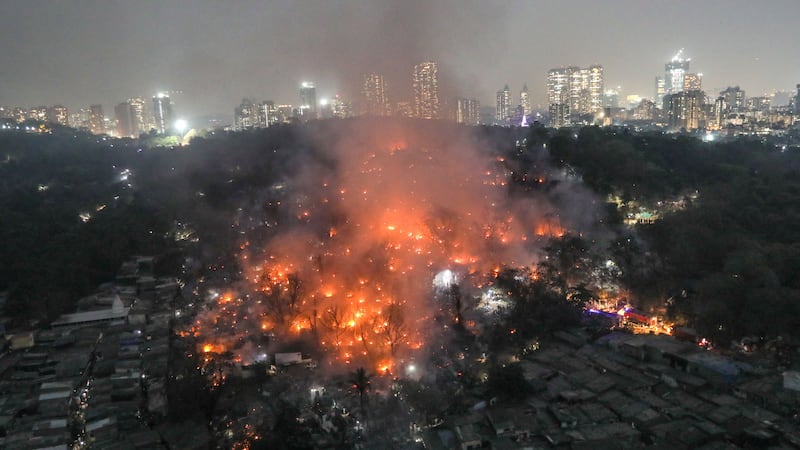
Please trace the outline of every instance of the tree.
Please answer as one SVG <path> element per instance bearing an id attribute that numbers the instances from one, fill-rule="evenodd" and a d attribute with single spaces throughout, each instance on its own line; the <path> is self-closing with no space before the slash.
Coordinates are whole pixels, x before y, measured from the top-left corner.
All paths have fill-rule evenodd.
<path id="1" fill-rule="evenodd" d="M 398 346 L 406 336 L 406 328 L 404 314 L 402 308 L 399 304 L 393 303 L 386 307 L 380 317 L 383 322 L 379 327 L 386 341 L 390 348 L 390 355 L 394 357 Z"/>
<path id="2" fill-rule="evenodd" d="M 351 374 L 350 381 L 353 387 L 359 395 L 359 401 L 362 414 L 364 411 L 364 405 L 366 393 L 371 387 L 370 382 L 372 375 L 367 374 L 366 370 L 362 367 L 361 367 Z"/>
<path id="3" fill-rule="evenodd" d="M 325 328 L 333 334 L 334 344 L 337 349 L 341 346 L 341 336 L 346 327 L 345 318 L 345 311 L 337 305 L 333 305 L 326 310 L 322 317 L 322 323 Z"/>

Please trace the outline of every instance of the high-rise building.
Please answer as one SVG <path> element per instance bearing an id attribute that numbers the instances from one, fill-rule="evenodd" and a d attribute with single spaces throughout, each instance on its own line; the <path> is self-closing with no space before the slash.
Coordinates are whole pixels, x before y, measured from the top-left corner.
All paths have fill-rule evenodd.
<path id="1" fill-rule="evenodd" d="M 254 128 L 259 126 L 259 109 L 254 101 L 245 98 L 234 110 L 234 128 L 237 130 L 244 130 Z"/>
<path id="2" fill-rule="evenodd" d="M 673 94 L 684 90 L 686 74 L 689 70 L 690 59 L 684 59 L 682 56 L 684 49 L 680 49 L 680 50 L 672 59 L 672 60 L 665 64 L 665 94 Z"/>
<path id="3" fill-rule="evenodd" d="M 603 108 L 619 108 L 619 91 L 612 89 L 605 91 L 603 95 Z"/>
<path id="4" fill-rule="evenodd" d="M 155 129 L 158 133 L 165 134 L 171 131 L 173 120 L 173 106 L 169 96 L 165 93 L 159 93 L 153 97 L 153 109 L 154 125 Z"/>
<path id="5" fill-rule="evenodd" d="M 151 126 L 148 119 L 146 108 L 146 103 L 144 97 L 136 97 L 128 99 L 128 103 L 131 109 L 132 129 L 133 135 L 137 136 L 142 133 L 146 133 L 150 130 Z"/>
<path id="6" fill-rule="evenodd" d="M 703 73 L 686 73 L 684 77 L 684 81 L 683 90 L 702 90 L 702 79 Z"/>
<path id="7" fill-rule="evenodd" d="M 311 120 L 317 118 L 317 106 L 316 89 L 314 83 L 310 82 L 302 82 L 299 90 L 300 100 L 300 115 L 303 120 Z"/>
<path id="8" fill-rule="evenodd" d="M 134 123 L 133 112 L 130 103 L 126 102 L 123 102 L 116 105 L 114 109 L 115 117 L 117 128 L 117 137 L 134 137 L 139 134 Z"/>
<path id="9" fill-rule="evenodd" d="M 390 111 L 386 84 L 383 76 L 375 73 L 368 73 L 363 76 L 362 93 L 362 100 L 363 104 L 362 113 L 367 115 L 384 116 L 389 115 Z"/>
<path id="10" fill-rule="evenodd" d="M 415 116 L 419 118 L 428 119 L 438 119 L 440 114 L 438 76 L 438 67 L 436 62 L 428 61 L 415 65 L 413 73 L 413 83 Z"/>
<path id="11" fill-rule="evenodd" d="M 572 67 L 552 69 L 548 72 L 547 88 L 548 104 L 548 109 L 552 126 L 557 128 L 570 124 L 569 82 L 572 72 L 578 68 Z"/>
<path id="12" fill-rule="evenodd" d="M 600 65 L 593 65 L 586 69 L 582 69 L 582 71 L 587 71 L 588 82 L 587 86 L 588 92 L 588 110 L 583 111 L 583 113 L 597 113 L 602 111 L 603 107 L 604 77 L 604 68 Z"/>
<path id="13" fill-rule="evenodd" d="M 642 99 L 639 104 L 632 108 L 632 118 L 635 120 L 651 121 L 655 119 L 657 115 L 657 110 L 655 104 L 651 101 L 646 99 Z"/>
<path id="14" fill-rule="evenodd" d="M 511 96 L 509 86 L 506 84 L 502 90 L 497 91 L 496 98 L 496 122 L 499 124 L 508 124 L 509 121 L 512 114 L 511 105 Z"/>
<path id="15" fill-rule="evenodd" d="M 524 115 L 526 116 L 530 116 L 532 112 L 532 106 L 527 84 L 524 84 L 522 89 L 520 93 L 520 106 L 522 106 Z"/>
<path id="16" fill-rule="evenodd" d="M 746 102 L 745 91 L 738 86 L 733 87 L 729 87 L 720 92 L 720 96 L 724 97 L 727 108 L 726 112 L 743 112 L 746 106 Z"/>
<path id="17" fill-rule="evenodd" d="M 47 109 L 47 120 L 52 123 L 54 123 L 65 126 L 69 126 L 69 115 L 67 107 L 60 105 L 56 105 L 51 107 Z"/>
<path id="18" fill-rule="evenodd" d="M 354 116 L 353 108 L 351 102 L 344 99 L 338 94 L 336 94 L 331 101 L 331 106 L 333 117 L 338 118 L 345 118 Z M 389 109 L 388 104 L 386 109 Z"/>
<path id="19" fill-rule="evenodd" d="M 794 102 L 794 110 L 796 115 L 800 115 L 800 84 L 796 84 L 797 93 Z"/>
<path id="20" fill-rule="evenodd" d="M 98 104 L 90 105 L 89 125 L 90 131 L 94 134 L 101 134 L 105 133 L 105 118 L 102 105 Z"/>
<path id="21" fill-rule="evenodd" d="M 401 117 L 415 117 L 414 106 L 412 102 L 406 101 L 397 102 L 395 109 L 395 115 Z"/>
<path id="22" fill-rule="evenodd" d="M 274 125 L 278 123 L 277 110 L 274 101 L 265 101 L 257 105 L 257 117 L 259 127 L 268 127 Z"/>
<path id="23" fill-rule="evenodd" d="M 604 99 L 604 71 L 601 65 L 593 65 L 587 68 L 580 68 L 572 66 L 564 68 L 553 69 L 548 72 L 548 101 L 551 119 L 562 126 L 571 123 L 572 117 L 597 113 L 603 111 Z M 553 119 L 555 110 L 561 116 L 557 119 Z"/>
<path id="24" fill-rule="evenodd" d="M 702 112 L 705 96 L 703 92 L 694 90 L 695 91 L 683 91 L 673 94 L 665 95 L 663 108 L 666 115 L 668 126 L 674 129 L 683 129 L 689 131 L 698 129 L 702 120 Z"/>
<path id="25" fill-rule="evenodd" d="M 664 77 L 657 76 L 655 79 L 655 104 L 658 109 L 663 109 L 663 100 L 666 93 L 666 82 Z"/>
<path id="26" fill-rule="evenodd" d="M 460 98 L 457 100 L 456 117 L 456 122 L 469 125 L 479 125 L 479 103 L 476 99 Z"/>

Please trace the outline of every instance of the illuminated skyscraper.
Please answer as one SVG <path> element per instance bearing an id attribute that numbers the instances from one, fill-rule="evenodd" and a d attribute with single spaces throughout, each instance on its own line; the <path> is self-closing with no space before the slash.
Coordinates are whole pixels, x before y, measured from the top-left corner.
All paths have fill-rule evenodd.
<path id="1" fill-rule="evenodd" d="M 604 76 L 604 68 L 600 65 L 593 65 L 586 69 L 582 69 L 588 71 L 588 105 L 589 107 L 587 113 L 594 113 L 601 112 L 603 108 Z"/>
<path id="2" fill-rule="evenodd" d="M 136 137 L 143 133 L 148 131 L 148 125 L 145 121 L 145 107 L 144 100 L 140 97 L 136 97 L 115 106 L 114 110 L 117 127 L 117 134 L 121 137 Z"/>
<path id="3" fill-rule="evenodd" d="M 522 89 L 520 93 L 520 105 L 523 109 L 524 116 L 529 116 L 532 112 L 531 99 L 528 90 L 527 84 L 525 84 Z"/>
<path id="4" fill-rule="evenodd" d="M 479 102 L 475 99 L 459 98 L 457 102 L 456 115 L 456 122 L 469 125 L 477 125 L 479 122 Z"/>
<path id="5" fill-rule="evenodd" d="M 666 82 L 664 77 L 658 77 L 658 75 L 655 79 L 655 104 L 658 109 L 663 108 L 663 100 L 666 93 Z"/>
<path id="6" fill-rule="evenodd" d="M 683 90 L 702 90 L 702 73 L 686 73 L 684 77 L 684 81 Z"/>
<path id="7" fill-rule="evenodd" d="M 258 105 L 257 105 L 258 127 L 268 127 L 278 123 L 277 109 L 275 103 L 272 101 L 265 101 Z"/>
<path id="8" fill-rule="evenodd" d="M 89 125 L 90 131 L 94 134 L 101 134 L 105 133 L 105 118 L 102 105 L 98 104 L 90 105 Z"/>
<path id="9" fill-rule="evenodd" d="M 665 64 L 665 94 L 672 94 L 683 91 L 685 88 L 685 77 L 689 69 L 690 59 L 685 59 L 682 57 L 683 49 L 681 49 L 672 59 L 671 61 Z"/>
<path id="10" fill-rule="evenodd" d="M 746 105 L 745 100 L 745 91 L 738 86 L 733 87 L 729 87 L 719 93 L 724 98 L 727 108 L 726 112 L 740 112 L 744 110 Z"/>
<path id="11" fill-rule="evenodd" d="M 249 99 L 244 98 L 234 111 L 234 128 L 237 130 L 244 130 L 253 128 L 258 126 L 259 122 L 259 112 L 256 103 Z"/>
<path id="12" fill-rule="evenodd" d="M 300 96 L 300 114 L 303 120 L 311 120 L 317 118 L 317 108 L 316 89 L 314 83 L 310 82 L 302 82 L 299 92 Z"/>
<path id="13" fill-rule="evenodd" d="M 60 105 L 56 105 L 47 109 L 47 119 L 49 122 L 67 126 L 69 125 L 69 115 L 67 107 Z"/>
<path id="14" fill-rule="evenodd" d="M 155 124 L 155 128 L 158 133 L 164 134 L 171 131 L 173 120 L 173 107 L 169 95 L 163 93 L 159 93 L 152 99 L 153 103 L 153 115 Z"/>
<path id="15" fill-rule="evenodd" d="M 133 134 L 138 136 L 139 134 L 148 132 L 150 128 L 146 113 L 146 103 L 143 97 L 135 97 L 128 100 L 128 103 L 131 109 L 132 122 L 133 126 Z"/>
<path id="16" fill-rule="evenodd" d="M 564 68 L 552 69 L 548 72 L 547 88 L 548 104 L 548 110 L 550 115 L 551 125 L 557 128 L 570 124 L 569 82 L 572 72 L 577 68 L 573 67 Z"/>
<path id="17" fill-rule="evenodd" d="M 675 129 L 684 129 L 688 131 L 699 129 L 702 118 L 702 112 L 704 101 L 704 95 L 702 91 L 692 90 L 694 91 L 683 91 L 673 94 L 669 94 L 664 97 L 664 109 L 669 127 Z"/>
<path id="18" fill-rule="evenodd" d="M 374 73 L 370 73 L 363 76 L 362 93 L 363 109 L 362 113 L 367 115 L 384 116 L 389 115 L 390 111 L 385 81 L 382 75 Z"/>
<path id="19" fill-rule="evenodd" d="M 509 86 L 507 85 L 501 90 L 497 91 L 496 98 L 496 122 L 499 124 L 506 124 L 508 123 L 512 113 L 511 108 L 511 96 Z"/>
<path id="20" fill-rule="evenodd" d="M 415 65 L 413 75 L 413 83 L 415 116 L 419 118 L 428 119 L 435 119 L 439 118 L 439 99 L 438 70 L 437 63 L 432 61 L 428 61 Z"/>

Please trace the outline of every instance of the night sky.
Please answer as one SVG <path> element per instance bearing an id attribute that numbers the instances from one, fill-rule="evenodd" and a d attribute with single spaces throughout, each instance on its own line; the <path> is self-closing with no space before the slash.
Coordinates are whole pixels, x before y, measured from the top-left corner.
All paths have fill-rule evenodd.
<path id="1" fill-rule="evenodd" d="M 377 1 L 151 0 L 3 0 L 0 4 L 0 31 L 4 40 L 0 54 L 0 106 L 27 106 L 64 104 L 73 109 L 100 102 L 108 108 L 130 96 L 152 96 L 157 90 L 183 90 L 177 111 L 188 116 L 222 112 L 229 115 L 243 97 L 297 104 L 297 87 L 302 80 L 316 81 L 319 99 L 338 93 L 355 98 L 361 73 L 374 70 L 386 74 L 391 102 L 407 99 L 413 63 L 432 58 L 440 63 L 444 96 L 478 97 L 482 104 L 493 105 L 495 92 L 508 82 L 515 104 L 522 84 L 527 82 L 535 105 L 544 104 L 546 70 L 557 66 L 603 64 L 607 89 L 621 84 L 623 93 L 653 97 L 654 76 L 663 74 L 664 64 L 681 47 L 692 61 L 691 70 L 704 73 L 703 88 L 711 94 L 728 85 L 740 85 L 751 96 L 774 90 L 792 90 L 800 80 L 800 60 L 798 56 L 800 0 L 685 0 L 677 1 L 621 0 L 420 1 L 414 0 Z"/>

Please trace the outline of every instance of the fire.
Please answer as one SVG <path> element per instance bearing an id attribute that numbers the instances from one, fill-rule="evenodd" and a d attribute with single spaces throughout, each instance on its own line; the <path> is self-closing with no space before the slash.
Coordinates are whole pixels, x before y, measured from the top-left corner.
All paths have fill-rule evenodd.
<path id="1" fill-rule="evenodd" d="M 453 317 L 446 301 L 434 299 L 434 276 L 445 270 L 453 271 L 444 288 L 461 285 L 466 289 L 492 282 L 504 267 L 532 264 L 537 237 L 554 237 L 565 232 L 550 206 L 537 199 L 509 200 L 505 185 L 510 174 L 503 159 L 476 151 L 472 137 L 420 138 L 407 130 L 391 128 L 379 131 L 358 129 L 323 144 L 337 164 L 335 169 L 311 167 L 297 175 L 294 189 L 281 189 L 280 197 L 268 200 L 284 213 L 284 221 L 270 230 L 242 231 L 244 244 L 237 246 L 245 284 L 237 295 L 224 294 L 199 326 L 199 336 L 216 342 L 219 330 L 237 336 L 229 344 L 269 333 L 312 337 L 330 352 L 330 358 L 347 363 L 364 358 L 380 373 L 390 372 L 397 358 L 425 347 L 435 317 Z"/>

